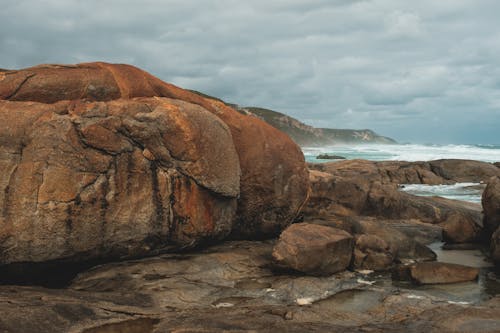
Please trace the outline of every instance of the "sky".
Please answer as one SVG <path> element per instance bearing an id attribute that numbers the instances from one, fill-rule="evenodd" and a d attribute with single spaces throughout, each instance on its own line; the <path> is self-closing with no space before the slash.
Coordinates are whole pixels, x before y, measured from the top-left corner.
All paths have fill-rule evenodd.
<path id="1" fill-rule="evenodd" d="M 282 112 L 316 127 L 371 129 L 402 142 L 425 143 L 500 143 L 500 0 L 426 0 L 412 1 L 390 0 L 251 0 L 247 1 L 227 0 L 98 0 L 0 0 L 0 68 L 19 69 L 42 63 L 72 63 L 102 61 L 135 65 L 166 81 L 185 88 L 197 90 L 243 106 L 258 106 Z"/>

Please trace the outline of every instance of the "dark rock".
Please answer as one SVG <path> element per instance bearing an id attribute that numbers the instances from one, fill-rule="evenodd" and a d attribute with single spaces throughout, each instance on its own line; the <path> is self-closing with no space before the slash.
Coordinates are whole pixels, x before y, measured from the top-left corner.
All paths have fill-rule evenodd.
<path id="1" fill-rule="evenodd" d="M 316 155 L 316 159 L 320 159 L 335 160 L 345 160 L 346 158 L 342 156 L 336 155 L 325 154 L 321 154 L 317 156 Z"/>
<path id="2" fill-rule="evenodd" d="M 500 227 L 492 234 L 490 243 L 491 255 L 491 256 L 493 260 L 497 266 L 500 266 Z"/>
<path id="3" fill-rule="evenodd" d="M 481 249 L 481 244 L 475 243 L 469 243 L 451 244 L 447 243 L 442 246 L 443 251 L 444 250 L 477 250 Z"/>
<path id="4" fill-rule="evenodd" d="M 301 223 L 292 225 L 283 231 L 273 251 L 273 257 L 278 267 L 289 268 L 304 273 L 314 275 L 328 275 L 345 270 L 349 265 L 351 260 L 353 248 L 353 239 L 350 234 L 342 230 L 324 226 L 305 223 Z"/>
<path id="5" fill-rule="evenodd" d="M 485 229 L 488 235 L 492 234 L 500 225 L 500 177 L 493 177 L 488 180 L 488 183 L 483 193 L 482 198 L 482 202 L 484 218 L 483 220 Z"/>

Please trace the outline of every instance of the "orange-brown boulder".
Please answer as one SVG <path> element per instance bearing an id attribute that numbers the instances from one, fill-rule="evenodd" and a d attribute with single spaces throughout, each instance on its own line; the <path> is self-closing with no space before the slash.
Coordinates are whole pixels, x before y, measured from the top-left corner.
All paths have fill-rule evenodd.
<path id="1" fill-rule="evenodd" d="M 189 246 L 203 241 L 226 237 L 230 233 L 236 210 L 236 199 L 239 194 L 240 171 L 238 157 L 228 128 L 222 121 L 199 106 L 177 100 L 145 98 L 104 102 L 63 101 L 53 104 L 0 101 L 0 114 L 3 120 L 0 126 L 0 164 L 3 172 L 0 176 L 0 226 L 1 259 L 3 263 L 38 261 L 66 258 L 133 257 L 164 248 Z"/>
<path id="2" fill-rule="evenodd" d="M 132 66 L 101 63 L 89 63 L 76 65 L 43 65 L 17 71 L 0 71 L 0 110 L 2 119 L 0 134 L 0 162 L 3 172 L 0 177 L 0 262 L 37 261 L 75 257 L 131 257 L 164 249 L 191 246 L 207 240 L 221 239 L 232 233 L 235 237 L 262 237 L 276 234 L 293 221 L 308 196 L 309 184 L 304 159 L 299 147 L 284 134 L 254 117 L 241 114 L 223 103 L 176 87 Z"/>

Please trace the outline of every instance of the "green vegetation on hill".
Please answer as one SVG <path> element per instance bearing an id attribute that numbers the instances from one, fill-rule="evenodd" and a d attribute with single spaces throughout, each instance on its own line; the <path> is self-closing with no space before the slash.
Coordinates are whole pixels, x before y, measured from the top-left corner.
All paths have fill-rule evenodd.
<path id="1" fill-rule="evenodd" d="M 210 96 L 200 92 L 191 90 L 195 93 L 203 97 L 218 100 L 234 108 L 241 113 L 257 117 L 268 123 L 272 126 L 286 133 L 298 144 L 302 146 L 315 146 L 331 144 L 355 144 L 364 143 L 393 144 L 397 142 L 393 139 L 379 135 L 373 131 L 368 129 L 357 130 L 353 129 L 345 129 L 315 128 L 303 123 L 296 119 L 282 113 L 267 109 L 258 107 L 241 107 L 235 104 L 227 103 L 218 98 Z"/>

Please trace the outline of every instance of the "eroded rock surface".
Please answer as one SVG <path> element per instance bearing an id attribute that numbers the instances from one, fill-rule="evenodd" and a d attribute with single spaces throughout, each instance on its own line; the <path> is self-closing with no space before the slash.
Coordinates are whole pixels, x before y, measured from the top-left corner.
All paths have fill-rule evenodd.
<path id="1" fill-rule="evenodd" d="M 100 257 L 132 257 L 170 246 L 187 246 L 207 240 L 220 239 L 230 234 L 236 210 L 236 199 L 239 194 L 240 170 L 238 156 L 228 128 L 220 119 L 196 105 L 176 100 L 148 98 L 105 102 L 60 102 L 53 104 L 27 103 L 0 101 L 0 112 L 4 120 L 0 125 L 0 164 L 5 172 L 0 175 L 1 206 L 0 211 L 2 263 L 25 262 L 38 262 L 64 258 L 82 259 Z"/>

